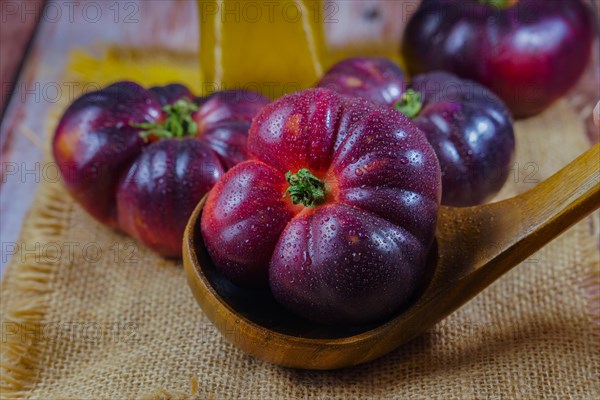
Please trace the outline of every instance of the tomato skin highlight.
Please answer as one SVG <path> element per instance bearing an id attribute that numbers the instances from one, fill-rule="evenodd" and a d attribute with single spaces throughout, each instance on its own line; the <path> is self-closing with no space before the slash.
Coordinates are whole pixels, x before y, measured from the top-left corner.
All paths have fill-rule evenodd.
<path id="1" fill-rule="evenodd" d="M 441 194 L 441 173 L 435 153 L 421 130 L 402 114 L 360 99 L 342 96 L 329 89 L 311 89 L 286 96 L 266 106 L 255 119 L 250 130 L 248 146 L 252 159 L 228 171 L 210 193 L 202 214 L 201 227 L 207 249 L 218 270 L 239 286 L 269 286 L 277 301 L 303 317 L 322 323 L 363 324 L 387 317 L 409 301 L 423 282 L 427 256 L 433 240 Z M 287 191 L 291 184 L 286 172 L 296 173 L 303 168 L 309 170 L 325 187 L 326 197 L 314 207 L 293 203 Z"/>
<path id="2" fill-rule="evenodd" d="M 103 224 L 126 232 L 159 254 L 170 257 L 181 257 L 181 243 L 186 222 L 198 202 L 228 168 L 248 158 L 246 147 L 247 133 L 252 118 L 269 100 L 255 93 L 243 91 L 218 92 L 204 98 L 197 98 L 183 85 L 175 84 L 147 89 L 133 82 L 123 81 L 80 96 L 67 108 L 56 129 L 53 141 L 53 154 L 67 189 L 86 211 Z M 190 111 L 189 119 L 197 128 L 193 135 L 163 138 L 149 132 L 165 125 L 171 115 L 166 108 L 175 106 L 183 100 Z"/>

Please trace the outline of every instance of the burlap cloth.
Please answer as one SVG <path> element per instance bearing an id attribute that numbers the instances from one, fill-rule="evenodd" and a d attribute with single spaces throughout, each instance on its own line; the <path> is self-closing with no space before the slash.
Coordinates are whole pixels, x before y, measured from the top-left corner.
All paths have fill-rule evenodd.
<path id="1" fill-rule="evenodd" d="M 600 394 L 598 326 L 599 298 L 598 213 L 586 218 L 496 282 L 468 304 L 412 342 L 374 362 L 349 369 L 325 372 L 284 369 L 249 357 L 224 340 L 199 309 L 187 285 L 181 263 L 164 260 L 134 243 L 131 239 L 97 223 L 70 199 L 59 181 L 47 178 L 40 186 L 34 205 L 24 224 L 20 241 L 21 250 L 13 257 L 2 283 L 2 346 L 1 381 L 3 398 L 55 399 L 59 398 L 114 399 L 144 398 L 255 399 L 321 398 L 358 399 L 403 398 L 425 399 L 594 398 Z M 579 118 L 561 101 L 543 115 L 517 124 L 517 154 L 514 171 L 500 197 L 505 197 L 524 190 L 552 174 L 589 147 Z M 193 60 L 174 57 L 145 59 L 114 51 L 97 60 L 84 53 L 73 54 L 65 79 L 102 84 L 129 76 L 148 85 L 176 79 L 199 86 Z M 58 104 L 47 124 L 50 133 L 66 103 Z"/>

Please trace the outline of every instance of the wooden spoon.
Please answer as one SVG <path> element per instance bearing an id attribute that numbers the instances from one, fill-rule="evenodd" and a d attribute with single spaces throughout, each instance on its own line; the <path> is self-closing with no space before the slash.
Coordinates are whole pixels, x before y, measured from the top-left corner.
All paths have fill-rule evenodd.
<path id="1" fill-rule="evenodd" d="M 600 143 L 596 145 L 550 178 L 523 194 L 497 203 L 467 208 L 441 208 L 436 236 L 439 248 L 439 257 L 432 258 L 436 265 L 430 282 L 416 301 L 393 318 L 378 325 L 350 328 L 340 328 L 320 326 L 302 319 L 288 312 L 276 303 L 268 291 L 257 291 L 241 289 L 230 283 L 216 271 L 204 247 L 198 224 L 205 199 L 195 209 L 186 229 L 183 246 L 183 258 L 189 284 L 198 302 L 208 317 L 227 338 L 244 351 L 258 358 L 287 367 L 314 369 L 333 369 L 367 362 L 383 355 L 420 334 L 461 306 L 513 267 L 528 257 L 569 227 L 600 206 Z"/>

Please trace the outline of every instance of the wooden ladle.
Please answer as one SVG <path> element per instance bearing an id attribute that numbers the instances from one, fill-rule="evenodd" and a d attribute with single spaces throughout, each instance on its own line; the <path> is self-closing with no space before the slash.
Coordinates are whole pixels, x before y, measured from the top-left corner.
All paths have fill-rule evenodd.
<path id="1" fill-rule="evenodd" d="M 196 208 L 186 228 L 183 246 L 183 258 L 189 284 L 198 302 L 208 317 L 227 338 L 244 351 L 258 358 L 287 367 L 311 369 L 333 369 L 367 362 L 383 355 L 420 334 L 461 306 L 517 264 L 527 258 L 562 232 L 600 206 L 600 143 L 596 145 L 560 171 L 534 188 L 518 196 L 496 203 L 466 208 L 441 208 L 436 236 L 440 255 L 432 261 L 436 264 L 430 283 L 413 303 L 394 317 L 377 325 L 351 328 L 339 328 L 316 325 L 291 314 L 276 303 L 268 291 L 240 290 L 217 272 L 206 252 L 198 226 L 205 198 Z"/>

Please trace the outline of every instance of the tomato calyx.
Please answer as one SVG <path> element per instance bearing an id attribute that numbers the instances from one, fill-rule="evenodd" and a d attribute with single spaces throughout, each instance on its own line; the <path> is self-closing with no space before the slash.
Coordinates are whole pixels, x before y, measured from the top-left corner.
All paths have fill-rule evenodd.
<path id="1" fill-rule="evenodd" d="M 485 5 L 495 7 L 501 9 L 506 9 L 517 3 L 518 0 L 479 0 L 479 2 Z"/>
<path id="2" fill-rule="evenodd" d="M 192 118 L 192 114 L 198 110 L 198 106 L 186 98 L 181 98 L 174 103 L 163 107 L 163 112 L 167 115 L 163 121 L 159 122 L 130 123 L 133 128 L 139 128 L 143 130 L 139 135 L 145 142 L 151 138 L 162 139 L 191 137 L 196 136 L 198 129 L 196 122 Z"/>
<path id="3" fill-rule="evenodd" d="M 416 92 L 412 89 L 409 89 L 402 95 L 402 99 L 394 105 L 394 108 L 402 113 L 408 117 L 412 119 L 416 117 L 420 112 L 422 108 L 422 97 L 420 93 Z"/>
<path id="4" fill-rule="evenodd" d="M 289 192 L 289 194 L 293 205 L 302 204 L 307 207 L 312 207 L 323 203 L 326 197 L 325 188 L 325 183 L 314 175 L 307 169 L 301 169 L 294 175 L 290 170 L 286 174 L 286 181 L 290 184 L 283 196 L 285 198 Z"/>

